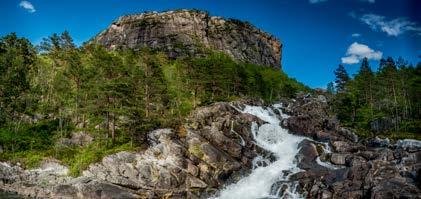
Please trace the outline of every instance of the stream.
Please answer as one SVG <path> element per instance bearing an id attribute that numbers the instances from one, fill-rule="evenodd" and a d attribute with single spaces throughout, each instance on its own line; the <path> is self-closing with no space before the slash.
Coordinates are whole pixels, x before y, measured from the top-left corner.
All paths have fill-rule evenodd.
<path id="1" fill-rule="evenodd" d="M 280 119 L 288 117 L 286 114 L 277 115 L 272 108 L 263 108 L 259 106 L 246 106 L 242 112 L 254 115 L 268 123 L 258 126 L 255 122 L 251 126 L 254 140 L 257 145 L 272 154 L 275 160 L 271 161 L 262 155 L 256 157 L 253 162 L 253 169 L 249 175 L 244 177 L 236 183 L 227 186 L 220 191 L 219 195 L 214 198 L 227 199 L 239 198 L 246 199 L 269 198 L 302 198 L 305 197 L 296 192 L 297 184 L 288 180 L 290 175 L 297 173 L 301 171 L 297 165 L 296 155 L 299 151 L 298 144 L 305 139 L 305 137 L 297 136 L 289 133 L 288 130 L 280 126 Z M 278 109 L 279 105 L 272 106 L 282 113 L 280 109 Z"/>

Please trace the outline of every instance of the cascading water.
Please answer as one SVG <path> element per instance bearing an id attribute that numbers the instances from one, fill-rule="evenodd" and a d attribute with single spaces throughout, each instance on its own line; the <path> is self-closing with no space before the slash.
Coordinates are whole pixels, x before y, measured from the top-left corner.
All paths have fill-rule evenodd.
<path id="1" fill-rule="evenodd" d="M 288 181 L 289 176 L 300 171 L 297 165 L 296 156 L 299 151 L 298 144 L 306 138 L 290 134 L 287 129 L 282 128 L 278 117 L 271 108 L 264 108 L 256 106 L 246 106 L 242 112 L 254 115 L 267 122 L 259 127 L 256 123 L 252 123 L 252 131 L 254 139 L 257 145 L 267 151 L 273 154 L 275 161 L 271 162 L 262 156 L 256 157 L 253 162 L 253 169 L 251 173 L 237 182 L 226 187 L 222 190 L 216 198 L 223 199 L 235 199 L 239 198 L 246 199 L 269 198 L 300 198 L 304 197 L 295 192 L 296 185 L 292 182 Z M 279 105 L 272 106 L 279 110 Z M 280 117 L 288 117 L 281 113 Z M 282 184 L 279 186 L 273 186 L 278 183 Z"/>

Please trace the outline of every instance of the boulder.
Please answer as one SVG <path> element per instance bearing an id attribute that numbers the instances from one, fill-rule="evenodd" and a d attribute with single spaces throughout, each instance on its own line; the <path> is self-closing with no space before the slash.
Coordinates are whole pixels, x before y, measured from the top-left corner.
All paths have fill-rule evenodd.
<path id="1" fill-rule="evenodd" d="M 383 139 L 378 137 L 377 135 L 375 138 L 371 139 L 368 140 L 368 144 L 367 145 L 371 147 L 386 147 L 390 146 L 390 140 L 387 138 Z"/>
<path id="2" fill-rule="evenodd" d="M 405 150 L 412 151 L 410 152 L 420 151 L 421 149 L 421 141 L 419 140 L 409 139 L 405 139 L 403 140 L 399 140 L 396 142 L 396 146 Z"/>
<path id="3" fill-rule="evenodd" d="M 79 132 L 75 132 L 71 133 L 71 137 L 69 138 L 62 138 L 58 140 L 56 144 L 59 146 L 86 146 L 92 143 L 94 139 L 92 136 L 85 132 L 81 131 Z"/>
<path id="4" fill-rule="evenodd" d="M 346 157 L 349 155 L 346 154 L 336 153 L 334 153 L 332 154 L 331 155 L 330 161 L 334 164 L 339 165 L 345 165 L 346 161 Z"/>
<path id="5" fill-rule="evenodd" d="M 280 107 L 284 112 L 292 115 L 281 122 L 282 126 L 289 129 L 292 133 L 305 136 L 310 137 L 318 141 L 330 141 L 339 140 L 357 142 L 359 137 L 351 130 L 346 128 L 340 127 L 339 122 L 336 117 L 329 115 L 329 100 L 323 95 L 318 95 L 314 98 L 311 94 L 299 93 L 295 99 L 284 101 L 284 106 Z"/>

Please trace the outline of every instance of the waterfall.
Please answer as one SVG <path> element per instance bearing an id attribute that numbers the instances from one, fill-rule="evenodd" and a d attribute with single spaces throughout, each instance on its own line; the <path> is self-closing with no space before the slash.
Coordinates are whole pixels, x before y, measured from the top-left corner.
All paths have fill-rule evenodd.
<path id="1" fill-rule="evenodd" d="M 252 132 L 254 140 L 258 146 L 269 152 L 274 156 L 275 160 L 271 162 L 262 156 L 257 156 L 253 162 L 253 169 L 249 175 L 245 176 L 236 183 L 227 186 L 214 198 L 223 199 L 235 199 L 239 198 L 246 199 L 269 198 L 303 198 L 300 194 L 296 193 L 296 184 L 288 180 L 290 175 L 301 171 L 297 166 L 296 156 L 299 151 L 298 144 L 306 138 L 290 134 L 287 129 L 281 127 L 279 117 L 288 117 L 283 114 L 277 116 L 271 108 L 264 108 L 257 106 L 246 106 L 242 112 L 254 115 L 267 122 L 259 127 L 256 123 L 252 123 Z M 280 111 L 279 105 L 272 106 Z"/>

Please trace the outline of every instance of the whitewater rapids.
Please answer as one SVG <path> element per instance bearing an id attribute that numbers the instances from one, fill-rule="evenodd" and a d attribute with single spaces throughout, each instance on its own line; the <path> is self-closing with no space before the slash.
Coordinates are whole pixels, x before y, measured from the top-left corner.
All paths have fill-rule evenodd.
<path id="1" fill-rule="evenodd" d="M 275 161 L 271 162 L 260 155 L 253 160 L 253 170 L 249 175 L 244 177 L 236 183 L 227 186 L 214 198 L 223 199 L 235 199 L 239 198 L 246 199 L 269 198 L 304 198 L 300 194 L 296 193 L 296 184 L 287 181 L 290 175 L 301 171 L 297 165 L 296 155 L 299 151 L 298 144 L 306 138 L 290 134 L 287 129 L 280 127 L 280 119 L 287 117 L 284 113 L 277 117 L 272 108 L 264 108 L 257 106 L 246 106 L 242 112 L 254 115 L 268 123 L 259 126 L 254 122 L 251 128 L 255 143 L 265 150 L 271 152 L 275 158 Z M 277 104 L 272 107 L 282 113 Z M 281 190 L 283 186 L 287 187 L 281 196 Z M 273 186 L 277 183 L 282 183 L 282 186 Z"/>

